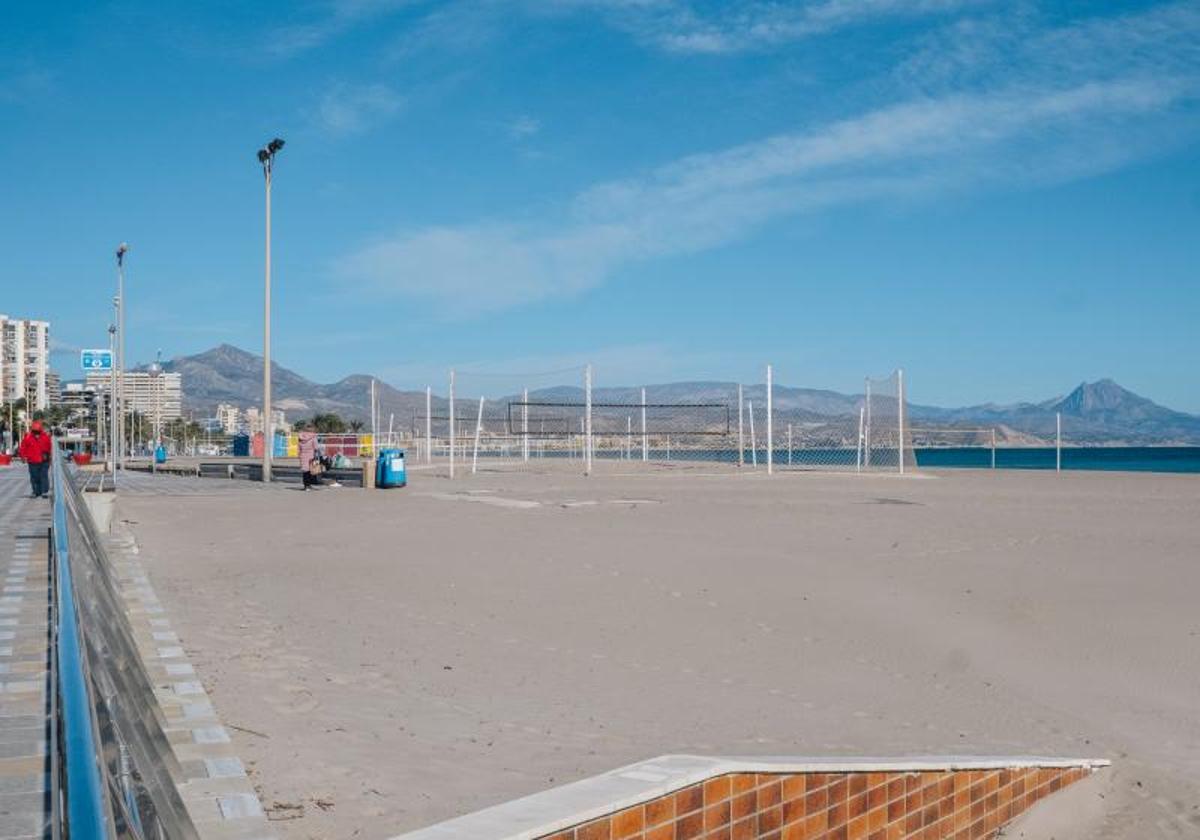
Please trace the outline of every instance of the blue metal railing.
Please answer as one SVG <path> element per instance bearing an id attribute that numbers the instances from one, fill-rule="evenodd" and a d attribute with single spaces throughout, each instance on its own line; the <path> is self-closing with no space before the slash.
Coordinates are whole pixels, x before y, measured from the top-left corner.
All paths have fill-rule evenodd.
<path id="1" fill-rule="evenodd" d="M 177 787 L 182 772 L 164 730 L 166 725 L 154 694 L 154 684 L 141 661 L 115 573 L 65 455 L 56 451 L 52 462 L 53 492 L 52 551 L 54 563 L 53 656 L 57 743 L 52 808 L 53 832 L 77 840 L 191 840 L 198 836 Z"/>
<path id="2" fill-rule="evenodd" d="M 97 722 L 91 697 L 75 598 L 70 559 L 70 545 L 65 494 L 62 490 L 68 480 L 62 464 L 63 456 L 56 452 L 53 459 L 53 548 L 55 560 L 55 640 L 62 737 L 65 814 L 71 837 L 97 840 L 111 836 L 107 830 L 112 821 L 104 799 L 98 749 Z"/>

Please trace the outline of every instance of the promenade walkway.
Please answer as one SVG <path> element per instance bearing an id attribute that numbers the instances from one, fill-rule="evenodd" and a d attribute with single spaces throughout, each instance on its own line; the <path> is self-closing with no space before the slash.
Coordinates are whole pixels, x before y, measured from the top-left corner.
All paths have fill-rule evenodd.
<path id="1" fill-rule="evenodd" d="M 50 591 L 47 536 L 51 518 L 51 503 L 45 499 L 30 499 L 26 471 L 20 466 L 0 467 L 0 571 L 3 575 L 3 592 L 0 596 L 0 838 L 40 838 L 49 836 L 48 689 L 49 619 Z"/>

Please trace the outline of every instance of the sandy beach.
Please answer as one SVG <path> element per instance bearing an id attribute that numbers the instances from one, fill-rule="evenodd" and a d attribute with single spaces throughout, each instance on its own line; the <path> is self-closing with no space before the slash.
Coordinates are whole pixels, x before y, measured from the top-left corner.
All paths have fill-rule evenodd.
<path id="1" fill-rule="evenodd" d="M 210 496 L 164 494 L 125 495 L 118 500 L 118 526 L 132 529 L 151 578 L 283 838 L 382 838 L 661 753 L 796 755 L 1041 754 L 1112 759 L 1114 766 L 1040 807 L 1010 831 L 1010 836 L 1036 838 L 1200 837 L 1200 477 L 953 470 L 924 478 L 805 474 L 703 475 L 702 469 L 622 475 L 612 467 L 599 476 L 488 473 L 454 482 L 416 470 L 407 490 L 248 491 L 218 480 Z"/>

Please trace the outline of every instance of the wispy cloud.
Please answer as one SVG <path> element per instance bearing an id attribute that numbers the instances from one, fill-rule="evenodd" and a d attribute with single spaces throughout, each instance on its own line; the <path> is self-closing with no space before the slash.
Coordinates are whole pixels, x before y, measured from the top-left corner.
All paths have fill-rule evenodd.
<path id="1" fill-rule="evenodd" d="M 43 68 L 27 67 L 7 73 L 0 71 L 0 104 L 14 104 L 34 101 L 43 97 L 52 91 L 54 84 L 54 76 Z"/>
<path id="2" fill-rule="evenodd" d="M 287 58 L 320 46 L 332 39 L 368 22 L 408 6 L 416 5 L 418 0 L 328 0 L 318 5 L 311 19 L 305 22 L 289 24 L 275 29 L 267 34 L 265 47 L 273 55 L 280 58 Z"/>
<path id="3" fill-rule="evenodd" d="M 847 119 L 751 142 L 718 152 L 684 157 L 639 177 L 598 184 L 578 194 L 558 219 L 522 224 L 491 219 L 460 225 L 402 230 L 369 243 L 342 259 L 338 270 L 348 279 L 367 282 L 378 290 L 431 299 L 458 314 L 471 314 L 584 291 L 635 262 L 703 251 L 742 239 L 771 219 L 849 203 L 922 199 L 969 188 L 1012 188 L 1081 177 L 1116 167 L 1196 135 L 1196 120 L 1185 108 L 1200 94 L 1200 65 L 1193 45 L 1200 40 L 1200 15 L 1184 15 L 1173 6 L 1109 27 L 1084 26 L 1044 33 L 1040 39 L 1055 55 L 1029 58 L 1035 69 L 985 87 L 912 98 Z M 1101 43 L 1113 59 L 1099 71 L 1088 56 Z"/>
<path id="4" fill-rule="evenodd" d="M 542 122 L 536 118 L 529 115 L 520 115 L 508 123 L 506 127 L 507 132 L 510 138 L 514 140 L 523 140 L 537 135 L 542 129 Z"/>
<path id="5" fill-rule="evenodd" d="M 379 83 L 360 85 L 337 83 L 327 90 L 321 99 L 316 110 L 316 117 L 322 128 L 333 134 L 346 135 L 359 133 L 396 115 L 404 106 L 404 98 L 386 85 Z"/>
<path id="6" fill-rule="evenodd" d="M 993 0 L 818 0 L 814 2 L 781 3 L 760 1 L 702 4 L 685 0 L 543 0 L 535 5 L 550 11 L 588 10 L 598 12 L 614 26 L 628 32 L 642 42 L 670 52 L 720 54 L 769 48 L 847 27 L 903 18 L 947 13 L 989 4 Z"/>

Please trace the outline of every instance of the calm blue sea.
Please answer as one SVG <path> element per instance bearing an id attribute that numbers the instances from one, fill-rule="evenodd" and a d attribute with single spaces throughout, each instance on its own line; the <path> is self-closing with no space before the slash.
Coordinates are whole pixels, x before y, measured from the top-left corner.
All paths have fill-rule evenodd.
<path id="1" fill-rule="evenodd" d="M 1184 473 L 1200 473 L 1200 447 L 1064 447 L 1062 451 L 1062 468 L 1066 470 L 1134 471 Z M 991 450 L 984 448 L 917 448 L 915 454 L 919 467 L 938 468 L 964 467 L 969 468 L 986 468 L 991 466 Z M 1052 447 L 1034 448 L 998 448 L 996 450 L 996 467 L 1006 469 L 1055 469 L 1055 451 Z"/>

